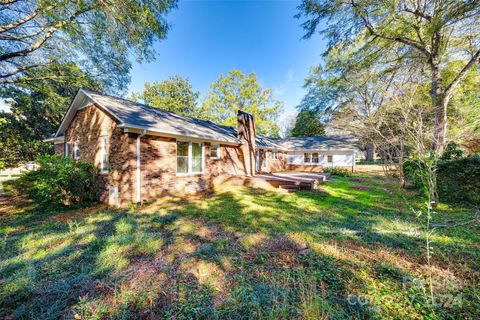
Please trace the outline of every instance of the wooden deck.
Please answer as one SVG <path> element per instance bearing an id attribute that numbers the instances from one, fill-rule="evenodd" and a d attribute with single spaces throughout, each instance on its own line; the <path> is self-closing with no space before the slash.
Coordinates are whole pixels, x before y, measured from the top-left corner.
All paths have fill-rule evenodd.
<path id="1" fill-rule="evenodd" d="M 309 190 L 314 189 L 316 185 L 321 184 L 329 178 L 329 174 L 325 173 L 303 172 L 280 172 L 276 173 L 264 173 L 249 177 L 236 177 L 229 180 L 230 183 L 249 186 L 251 187 L 268 189 L 277 188 L 289 192 L 301 190 Z"/>

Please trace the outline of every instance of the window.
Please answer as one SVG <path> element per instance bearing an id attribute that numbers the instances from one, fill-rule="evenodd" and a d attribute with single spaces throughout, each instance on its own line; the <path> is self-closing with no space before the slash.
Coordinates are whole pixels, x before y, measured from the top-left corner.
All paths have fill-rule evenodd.
<path id="1" fill-rule="evenodd" d="M 312 161 L 310 162 L 314 163 L 318 163 L 319 161 L 319 154 L 317 153 L 312 153 Z"/>
<path id="2" fill-rule="evenodd" d="M 70 151 L 70 147 L 69 143 L 65 143 L 64 146 L 64 156 L 68 158 L 69 156 Z"/>
<path id="3" fill-rule="evenodd" d="M 107 142 L 107 136 L 101 136 L 100 151 L 100 169 L 101 173 L 105 173 L 108 172 L 108 161 Z"/>
<path id="4" fill-rule="evenodd" d="M 73 156 L 75 160 L 79 159 L 80 155 L 79 148 L 79 143 L 77 140 L 74 144 L 73 152 Z"/>
<path id="5" fill-rule="evenodd" d="M 278 152 L 274 150 L 273 152 L 272 150 L 272 159 L 274 160 L 278 160 Z"/>
<path id="6" fill-rule="evenodd" d="M 220 146 L 217 144 L 212 144 L 211 146 L 210 155 L 211 159 L 219 159 L 220 157 Z"/>
<path id="7" fill-rule="evenodd" d="M 333 163 L 333 155 L 327 155 L 327 162 L 329 163 Z"/>
<path id="8" fill-rule="evenodd" d="M 194 142 L 177 141 L 177 173 L 181 174 L 196 173 L 202 173 L 203 171 L 204 154 L 203 153 L 203 144 Z"/>
<path id="9" fill-rule="evenodd" d="M 310 163 L 310 158 L 311 154 L 309 153 L 304 153 L 304 163 Z"/>

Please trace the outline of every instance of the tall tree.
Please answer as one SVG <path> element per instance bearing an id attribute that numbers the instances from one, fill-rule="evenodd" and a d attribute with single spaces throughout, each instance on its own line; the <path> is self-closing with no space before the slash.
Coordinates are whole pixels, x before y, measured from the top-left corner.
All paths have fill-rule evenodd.
<path id="1" fill-rule="evenodd" d="M 14 86 L 5 87 L 0 89 L 0 98 L 5 100 L 10 107 L 9 111 L 0 112 L 0 162 L 7 166 L 12 166 L 33 160 L 40 154 L 53 151 L 51 143 L 44 143 L 43 139 L 50 137 L 57 129 L 76 92 L 80 88 L 96 90 L 102 90 L 101 84 L 79 69 L 74 62 L 63 64 L 54 63 L 47 66 L 32 70 L 38 79 L 44 79 L 33 82 L 18 83 Z"/>
<path id="2" fill-rule="evenodd" d="M 197 100 L 199 96 L 199 92 L 193 90 L 189 80 L 178 75 L 175 75 L 161 82 L 145 83 L 143 92 L 139 93 L 133 94 L 132 99 L 136 101 L 140 100 L 149 105 L 157 108 L 162 109 L 179 114 L 194 117 L 198 115 Z"/>
<path id="3" fill-rule="evenodd" d="M 0 9 L 0 84 L 5 84 L 44 79 L 32 69 L 58 62 L 75 61 L 82 70 L 90 72 L 95 78 L 100 79 L 109 87 L 123 90 L 129 80 L 128 73 L 131 66 L 129 56 L 133 53 L 139 61 L 151 59 L 155 56 L 151 46 L 154 41 L 165 38 L 169 27 L 165 20 L 165 14 L 176 6 L 177 0 L 106 0 L 16 0 L 2 2 Z M 51 79 L 59 76 L 50 75 Z"/>
<path id="4" fill-rule="evenodd" d="M 299 8 L 300 12 L 297 16 L 306 18 L 302 25 L 306 31 L 306 38 L 312 36 L 324 20 L 329 22 L 322 32 L 330 41 L 330 48 L 338 47 L 345 51 L 363 52 L 362 57 L 368 57 L 373 46 L 378 54 L 396 52 L 399 56 L 417 64 L 428 66 L 430 85 L 430 102 L 433 107 L 433 115 L 435 127 L 432 150 L 439 155 L 446 144 L 447 120 L 447 107 L 452 96 L 470 69 L 477 67 L 480 60 L 480 2 L 475 0 L 455 0 L 451 1 L 439 0 L 406 1 L 400 0 L 386 1 L 354 0 L 350 1 L 336 0 L 304 0 Z M 466 61 L 450 80 L 441 76 L 448 62 L 463 57 Z M 358 46 L 355 40 L 364 37 L 364 45 Z"/>
<path id="5" fill-rule="evenodd" d="M 283 106 L 282 102 L 273 98 L 271 89 L 264 89 L 258 84 L 255 72 L 247 75 L 238 70 L 231 70 L 227 76 L 221 75 L 218 80 L 210 85 L 211 89 L 203 103 L 202 108 L 202 117 L 224 125 L 235 126 L 237 121 L 237 110 L 242 110 L 251 114 L 255 117 L 257 129 L 260 133 L 273 137 L 279 137 L 279 132 L 278 119 Z"/>
<path id="6" fill-rule="evenodd" d="M 314 136 L 321 136 L 325 135 L 325 128 L 320 119 L 320 115 L 316 112 L 311 110 L 301 110 L 297 115 L 295 125 L 291 131 L 291 136 L 295 137 Z"/>

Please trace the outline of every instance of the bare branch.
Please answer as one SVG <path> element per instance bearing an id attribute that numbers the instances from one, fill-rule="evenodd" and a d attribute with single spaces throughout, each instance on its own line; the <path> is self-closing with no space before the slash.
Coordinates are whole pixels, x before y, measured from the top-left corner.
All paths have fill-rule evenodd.
<path id="1" fill-rule="evenodd" d="M 444 92 L 444 99 L 449 100 L 453 92 L 458 85 L 465 77 L 468 71 L 475 65 L 479 63 L 480 63 L 480 50 L 478 50 L 455 78 L 446 88 Z"/>

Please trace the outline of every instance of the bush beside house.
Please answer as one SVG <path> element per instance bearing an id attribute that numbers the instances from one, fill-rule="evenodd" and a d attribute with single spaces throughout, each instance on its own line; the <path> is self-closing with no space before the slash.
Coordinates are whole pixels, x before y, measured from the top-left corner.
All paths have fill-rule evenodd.
<path id="1" fill-rule="evenodd" d="M 81 161 L 74 161 L 60 155 L 46 155 L 38 158 L 37 163 L 40 165 L 39 169 L 22 174 L 18 179 L 9 181 L 3 184 L 6 191 L 19 196 L 23 196 L 30 199 L 39 204 L 70 205 L 81 203 L 89 203 L 98 201 L 98 182 L 95 176 L 95 168 L 92 164 Z"/>
<path id="2" fill-rule="evenodd" d="M 449 160 L 440 160 L 438 164 L 437 173 L 437 179 L 438 191 L 441 201 L 456 202 L 467 202 L 476 205 L 480 205 L 480 155 L 470 155 L 470 156 L 459 158 L 454 157 Z M 423 186 L 421 175 L 422 171 L 416 163 L 407 161 L 405 165 L 405 173 L 408 181 L 411 186 L 416 189 L 421 189 Z"/>

